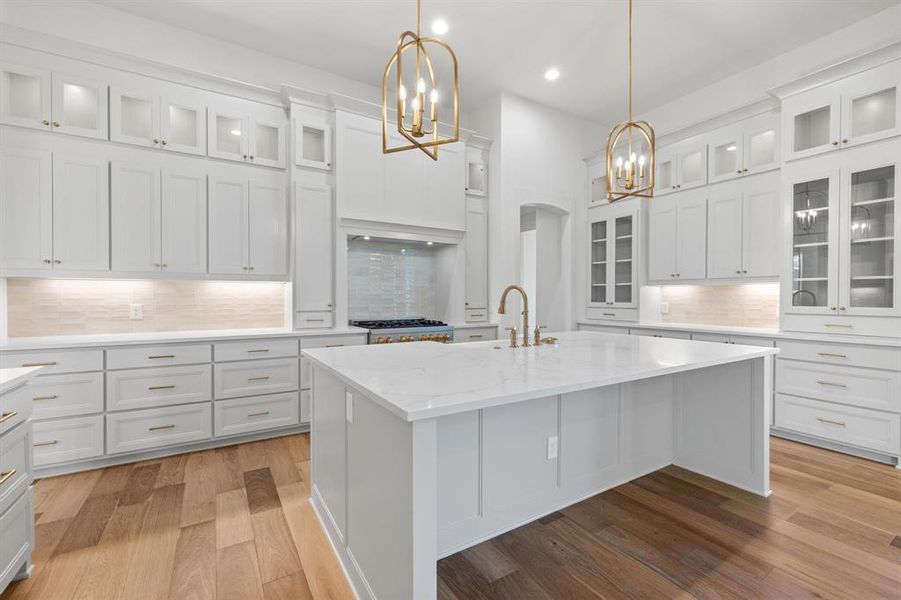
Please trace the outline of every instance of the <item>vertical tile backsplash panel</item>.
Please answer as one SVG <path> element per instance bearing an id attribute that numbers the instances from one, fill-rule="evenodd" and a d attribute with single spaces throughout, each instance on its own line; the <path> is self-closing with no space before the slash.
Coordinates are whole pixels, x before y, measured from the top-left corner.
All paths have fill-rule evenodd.
<path id="1" fill-rule="evenodd" d="M 13 337 L 197 330 L 282 327 L 285 322 L 285 282 L 232 282 L 133 280 L 62 280 L 14 278 L 8 280 L 8 336 Z M 142 304 L 143 320 L 129 320 L 130 304 Z"/>
<path id="2" fill-rule="evenodd" d="M 348 311 L 350 319 L 419 317 L 437 318 L 435 291 L 436 287 L 437 259 L 434 248 L 420 243 L 357 239 L 348 242 Z"/>
<path id="3" fill-rule="evenodd" d="M 691 285 L 661 286 L 661 302 L 668 305 L 669 313 L 661 315 L 661 321 L 668 323 L 686 323 L 704 325 L 714 325 L 771 328 L 779 328 L 779 283 L 757 283 L 755 284 L 721 285 L 700 286 Z"/>

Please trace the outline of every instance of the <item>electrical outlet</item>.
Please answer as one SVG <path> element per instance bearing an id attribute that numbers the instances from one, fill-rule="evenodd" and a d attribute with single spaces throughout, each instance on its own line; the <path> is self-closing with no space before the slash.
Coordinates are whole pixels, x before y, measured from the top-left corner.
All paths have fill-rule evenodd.
<path id="1" fill-rule="evenodd" d="M 552 436 L 547 438 L 547 459 L 549 460 L 557 458 L 558 454 L 558 436 Z"/>
<path id="2" fill-rule="evenodd" d="M 666 302 L 661 302 L 660 306 L 660 310 L 661 314 L 669 314 L 669 304 Z"/>
<path id="3" fill-rule="evenodd" d="M 130 320 L 143 320 L 143 304 L 130 304 Z"/>

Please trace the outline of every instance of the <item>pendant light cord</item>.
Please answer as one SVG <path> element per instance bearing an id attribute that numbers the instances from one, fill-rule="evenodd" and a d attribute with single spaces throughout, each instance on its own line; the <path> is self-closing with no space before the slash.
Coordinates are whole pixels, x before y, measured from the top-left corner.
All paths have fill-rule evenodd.
<path id="1" fill-rule="evenodd" d="M 628 86 L 629 121 L 633 121 L 632 89 L 632 10 L 633 4 L 632 0 L 629 0 L 628 17 Z"/>

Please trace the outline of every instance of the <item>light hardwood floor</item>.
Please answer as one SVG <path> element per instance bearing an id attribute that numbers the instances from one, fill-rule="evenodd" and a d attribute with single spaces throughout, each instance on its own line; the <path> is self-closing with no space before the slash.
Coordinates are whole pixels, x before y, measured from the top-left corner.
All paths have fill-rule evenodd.
<path id="1" fill-rule="evenodd" d="M 622 598 L 901 598 L 901 472 L 887 466 L 773 438 L 772 449 L 772 499 L 763 499 L 672 466 L 587 500 L 439 562 L 439 599 L 448 600 L 503 598 L 522 600 Z M 349 598 L 353 595 L 309 504 L 309 437 L 305 434 L 43 480 L 36 484 L 37 541 L 34 575 L 0 595 L 0 599 L 85 600 L 175 599 L 179 600 Z"/>

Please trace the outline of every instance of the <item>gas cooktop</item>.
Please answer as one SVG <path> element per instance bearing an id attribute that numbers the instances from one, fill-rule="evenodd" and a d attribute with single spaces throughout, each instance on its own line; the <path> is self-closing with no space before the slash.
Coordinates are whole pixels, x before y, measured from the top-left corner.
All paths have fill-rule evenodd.
<path id="1" fill-rule="evenodd" d="M 441 321 L 422 318 L 407 318 L 403 319 L 355 320 L 349 323 L 354 326 L 369 329 L 368 344 L 381 344 L 385 343 L 423 341 L 452 342 L 454 329 L 453 327 Z"/>
<path id="2" fill-rule="evenodd" d="M 351 325 L 358 327 L 369 329 L 393 329 L 408 328 L 431 327 L 447 327 L 447 324 L 441 321 L 421 318 L 409 318 L 407 319 L 364 320 L 351 321 Z"/>

